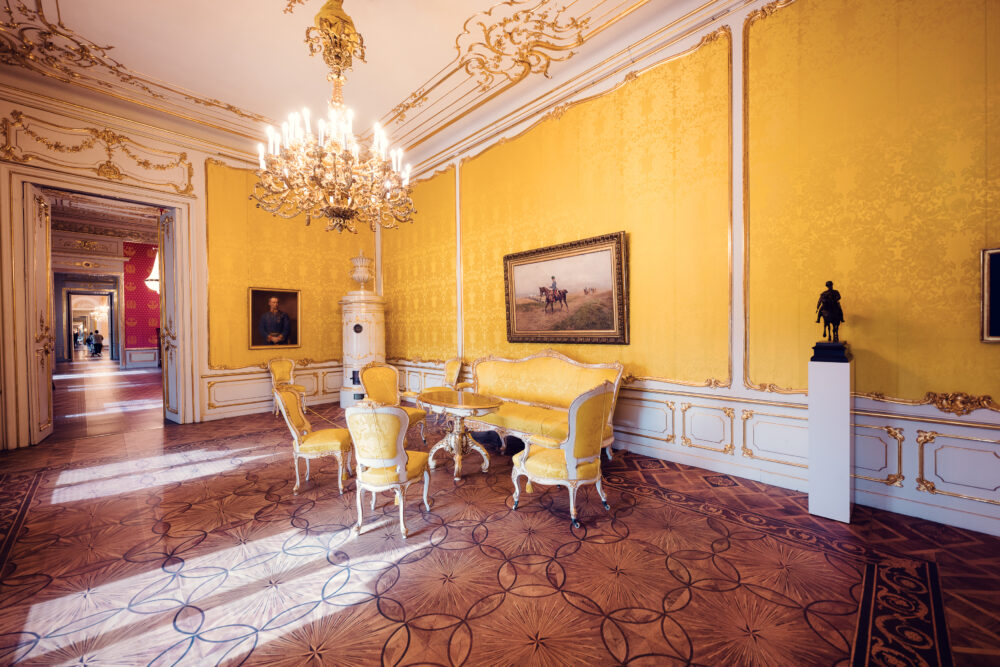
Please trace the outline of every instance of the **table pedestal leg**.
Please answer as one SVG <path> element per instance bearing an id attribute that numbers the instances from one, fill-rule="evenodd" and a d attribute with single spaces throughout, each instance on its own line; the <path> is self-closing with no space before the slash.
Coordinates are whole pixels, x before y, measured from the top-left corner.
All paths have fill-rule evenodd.
<path id="1" fill-rule="evenodd" d="M 482 472 L 488 472 L 490 461 L 488 455 L 484 448 L 472 439 L 469 435 L 464 425 L 464 417 L 454 416 L 453 430 L 448 434 L 429 451 L 429 467 L 433 470 L 436 466 L 434 456 L 439 449 L 446 449 L 452 453 L 455 466 L 453 478 L 457 481 L 461 479 L 461 474 L 463 457 L 471 451 L 479 453 L 483 459 Z"/>

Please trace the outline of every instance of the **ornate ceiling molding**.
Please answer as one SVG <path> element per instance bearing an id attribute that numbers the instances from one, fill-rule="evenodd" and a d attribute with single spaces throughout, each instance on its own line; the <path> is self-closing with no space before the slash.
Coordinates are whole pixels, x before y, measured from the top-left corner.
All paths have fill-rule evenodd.
<path id="1" fill-rule="evenodd" d="M 186 195 L 193 193 L 193 165 L 184 152 L 175 152 L 152 148 L 107 128 L 84 127 L 74 128 L 61 126 L 14 109 L 8 118 L 0 119 L 0 137 L 4 141 L 0 148 L 0 160 L 22 163 L 36 162 L 96 175 L 102 179 L 125 182 Z"/>
<path id="2" fill-rule="evenodd" d="M 462 33 L 456 38 L 456 58 L 436 75 L 408 95 L 380 120 L 383 125 L 392 129 L 393 137 L 411 150 L 475 111 L 493 99 L 535 75 L 549 77 L 550 64 L 571 59 L 586 42 L 647 4 L 651 0 L 576 0 L 564 6 L 555 4 L 555 0 L 505 0 L 465 20 Z"/>
<path id="3" fill-rule="evenodd" d="M 0 63 L 21 68 L 43 76 L 129 101 L 217 129 L 244 134 L 238 130 L 253 128 L 256 123 L 271 123 L 270 119 L 216 99 L 204 98 L 189 91 L 152 80 L 132 71 L 108 54 L 113 47 L 96 44 L 66 27 L 58 16 L 55 23 L 45 14 L 42 0 L 4 0 L 0 12 Z M 238 127 L 231 124 L 239 119 L 243 121 Z"/>

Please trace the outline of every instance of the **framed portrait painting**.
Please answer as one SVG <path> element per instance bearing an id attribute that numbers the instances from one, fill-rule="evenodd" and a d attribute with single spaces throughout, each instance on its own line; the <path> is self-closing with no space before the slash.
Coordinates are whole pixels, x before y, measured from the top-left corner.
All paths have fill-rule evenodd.
<path id="1" fill-rule="evenodd" d="M 981 341 L 986 342 L 993 342 L 1000 343 L 1000 248 L 986 249 L 982 251 L 982 324 Z"/>
<path id="2" fill-rule="evenodd" d="M 299 347 L 299 290 L 295 290 L 251 287 L 249 291 L 249 333 L 250 349 L 265 349 Z"/>
<path id="3" fill-rule="evenodd" d="M 503 258 L 506 300 L 507 336 L 509 342 L 629 344 L 628 275 L 628 257 L 625 231 L 507 255 Z"/>

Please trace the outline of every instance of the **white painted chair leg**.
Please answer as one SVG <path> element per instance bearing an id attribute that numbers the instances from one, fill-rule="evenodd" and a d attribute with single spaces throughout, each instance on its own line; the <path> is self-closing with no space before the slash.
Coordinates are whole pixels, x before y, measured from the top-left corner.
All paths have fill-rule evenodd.
<path id="1" fill-rule="evenodd" d="M 375 491 L 371 491 L 371 508 L 374 512 L 375 509 L 376 501 L 376 493 Z"/>
<path id="2" fill-rule="evenodd" d="M 359 487 L 356 492 L 357 515 L 358 517 L 357 523 L 354 529 L 355 533 L 360 533 L 363 520 L 363 489 Z"/>
<path id="3" fill-rule="evenodd" d="M 300 487 L 300 483 L 298 463 L 298 456 L 293 454 L 293 459 L 295 471 L 295 475 L 296 481 L 295 485 L 293 489 L 293 493 L 297 493 Z"/>
<path id="4" fill-rule="evenodd" d="M 335 457 L 338 463 L 338 487 L 340 495 L 344 494 L 343 493 L 343 483 L 346 477 L 346 472 L 344 468 L 344 463 L 342 454 L 336 454 Z"/>
<path id="5" fill-rule="evenodd" d="M 573 486 L 569 488 L 570 503 L 571 523 L 574 527 L 580 527 L 580 523 L 577 518 L 576 501 L 577 486 Z"/>
<path id="6" fill-rule="evenodd" d="M 520 488 L 519 483 L 520 475 L 519 471 L 515 468 L 512 472 L 512 481 L 514 489 L 513 498 L 513 508 L 515 511 L 518 507 L 520 492 Z"/>
<path id="7" fill-rule="evenodd" d="M 400 526 L 402 537 L 404 538 L 408 537 L 408 532 L 405 523 L 405 498 L 406 486 L 401 486 L 396 488 L 396 494 L 399 507 Z"/>
<path id="8" fill-rule="evenodd" d="M 608 444 L 610 445 L 605 446 L 604 451 L 604 452 L 606 456 L 609 461 L 613 460 L 613 452 L 612 445 Z"/>
<path id="9" fill-rule="evenodd" d="M 310 463 L 311 459 L 307 458 L 306 459 L 307 468 L 306 470 L 305 481 L 309 482 L 310 474 Z"/>
<path id="10" fill-rule="evenodd" d="M 602 486 L 602 478 L 599 477 L 596 483 L 596 489 L 602 501 L 603 506 L 606 511 L 610 511 L 610 506 L 608 502 L 607 503 L 607 498 Z"/>
<path id="11" fill-rule="evenodd" d="M 429 511 L 430 509 L 430 505 L 428 497 L 429 487 L 429 479 L 430 479 L 428 470 L 423 471 L 423 500 L 426 510 Z"/>
<path id="12" fill-rule="evenodd" d="M 426 445 L 425 429 L 425 425 L 426 419 L 420 421 L 420 434 L 424 445 Z"/>

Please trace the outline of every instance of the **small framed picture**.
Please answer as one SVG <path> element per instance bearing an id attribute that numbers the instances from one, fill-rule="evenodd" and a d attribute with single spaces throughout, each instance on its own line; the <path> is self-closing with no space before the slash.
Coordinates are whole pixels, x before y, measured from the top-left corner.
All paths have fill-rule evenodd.
<path id="1" fill-rule="evenodd" d="M 506 297 L 507 337 L 509 342 L 622 344 L 629 344 L 629 310 L 628 257 L 625 231 L 507 255 L 504 259 L 504 276 Z"/>
<path id="2" fill-rule="evenodd" d="M 982 250 L 982 327 L 981 338 L 983 342 L 1000 342 L 1000 248 Z"/>
<path id="3" fill-rule="evenodd" d="M 299 347 L 299 290 L 250 287 L 249 292 L 249 349 L 262 349 Z"/>

